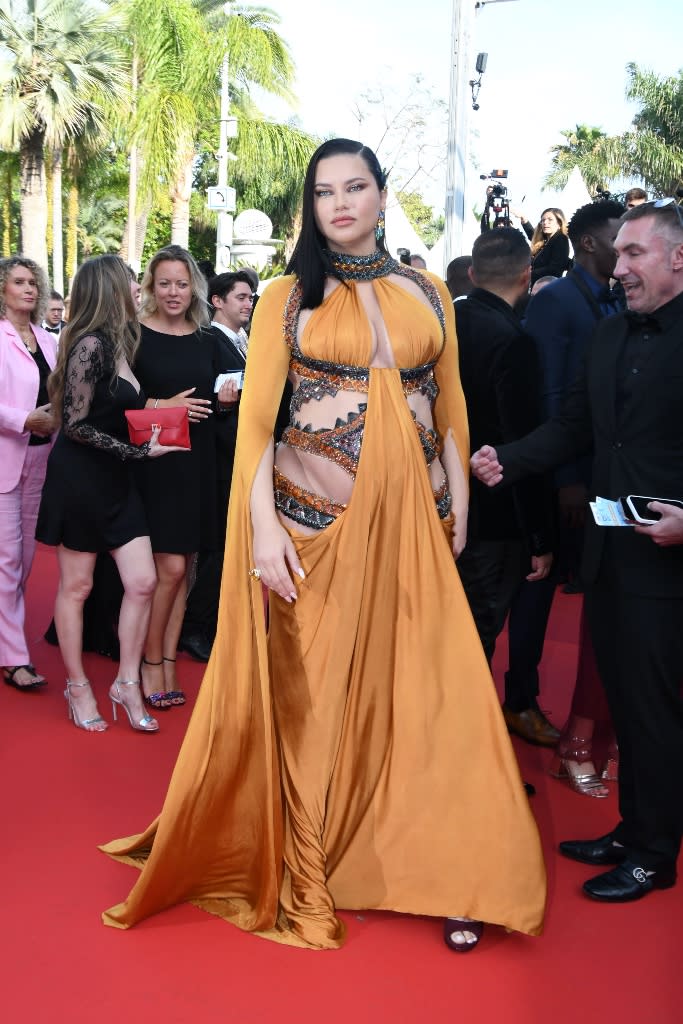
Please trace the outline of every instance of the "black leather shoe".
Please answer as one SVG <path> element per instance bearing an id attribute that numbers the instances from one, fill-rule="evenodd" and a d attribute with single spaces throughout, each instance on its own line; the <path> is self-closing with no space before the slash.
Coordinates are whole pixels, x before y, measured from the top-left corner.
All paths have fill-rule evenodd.
<path id="1" fill-rule="evenodd" d="M 518 712 L 513 712 L 503 704 L 503 712 L 508 731 L 518 736 L 530 744 L 547 747 L 555 747 L 560 737 L 560 733 L 538 708 L 531 708 Z"/>
<path id="2" fill-rule="evenodd" d="M 584 893 L 596 900 L 615 903 L 628 902 L 640 899 L 655 889 L 671 888 L 676 883 L 676 872 L 675 867 L 659 870 L 649 875 L 644 868 L 629 860 L 624 860 L 621 864 L 611 870 L 586 881 L 583 886 Z"/>
<path id="3" fill-rule="evenodd" d="M 181 635 L 178 645 L 178 649 L 187 653 L 195 660 L 206 663 L 209 660 L 212 648 L 212 643 L 206 637 L 201 634 L 189 634 L 185 635 Z"/>
<path id="4" fill-rule="evenodd" d="M 565 857 L 591 865 L 614 864 L 620 864 L 626 857 L 625 847 L 615 844 L 612 832 L 604 836 L 594 840 L 564 841 L 559 844 L 559 850 Z"/>

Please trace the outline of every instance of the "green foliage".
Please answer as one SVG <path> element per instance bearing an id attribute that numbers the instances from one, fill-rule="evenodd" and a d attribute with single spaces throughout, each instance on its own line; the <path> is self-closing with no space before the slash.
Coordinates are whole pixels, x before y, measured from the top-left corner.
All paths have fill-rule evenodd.
<path id="1" fill-rule="evenodd" d="M 239 119 L 239 136 L 230 144 L 238 160 L 230 164 L 230 183 L 238 189 L 238 209 L 255 206 L 268 212 L 277 237 L 288 236 L 297 213 L 305 167 L 317 143 L 294 123 L 277 124 L 263 118 L 250 92 L 255 86 L 291 101 L 294 67 L 287 44 L 278 33 L 279 16 L 267 7 L 233 3 L 227 18 L 224 0 L 0 0 L 0 149 L 8 151 L 1 169 L 5 201 L 0 209 L 5 239 L 18 237 L 19 164 L 6 162 L 32 132 L 42 161 L 53 149 L 64 149 L 64 188 L 80 205 L 78 230 L 81 255 L 118 244 L 127 218 L 128 155 L 133 144 L 139 152 L 139 209 L 151 208 L 145 244 L 145 255 L 170 239 L 170 198 L 179 172 L 194 159 L 194 189 L 190 206 L 192 247 L 199 256 L 214 254 L 216 217 L 206 207 L 206 188 L 215 182 L 219 124 L 219 72 L 224 53 L 229 55 L 231 110 Z M 46 208 L 45 177 L 40 165 L 33 179 Z"/>
<path id="2" fill-rule="evenodd" d="M 596 194 L 598 189 L 603 188 L 608 177 L 605 166 L 602 146 L 607 136 L 600 128 L 583 124 L 577 124 L 574 129 L 566 130 L 560 133 L 566 140 L 565 144 L 559 144 L 551 149 L 551 171 L 545 179 L 544 185 L 549 188 L 560 190 L 565 187 L 572 171 L 576 166 L 580 170 L 587 187 L 592 194 Z"/>
<path id="3" fill-rule="evenodd" d="M 165 197 L 164 201 L 153 208 L 148 219 L 142 258 L 142 264 L 143 268 L 157 251 L 170 243 L 171 235 L 171 206 L 169 198 Z"/>
<path id="4" fill-rule="evenodd" d="M 427 247 L 431 248 L 442 234 L 445 226 L 445 219 L 442 214 L 435 218 L 433 208 L 425 203 L 421 195 L 416 191 L 400 191 L 396 194 L 399 202 L 410 223 Z"/>
<path id="5" fill-rule="evenodd" d="M 117 23 L 111 13 L 83 0 L 0 0 L 0 43 L 3 49 L 0 64 L 0 147 L 17 150 L 24 138 L 38 131 L 43 133 L 47 147 L 56 148 L 77 137 L 94 122 L 100 128 L 104 122 L 104 95 L 116 96 L 123 85 L 124 65 L 117 34 Z"/>
<path id="6" fill-rule="evenodd" d="M 627 66 L 628 82 L 626 96 L 640 105 L 630 128 L 620 135 L 609 137 L 599 129 L 577 124 L 575 131 L 562 132 L 568 142 L 552 149 L 551 170 L 545 181 L 546 185 L 555 188 L 563 187 L 572 169 L 578 165 L 590 190 L 624 179 L 640 180 L 655 195 L 675 195 L 676 189 L 683 184 L 683 72 L 670 76 L 660 77 L 654 71 L 640 69 L 634 62 Z"/>
<path id="7" fill-rule="evenodd" d="M 118 251 L 121 242 L 123 231 L 122 217 L 127 209 L 126 199 L 110 195 L 98 199 L 92 198 L 80 207 L 78 231 L 79 242 L 83 259 L 99 254 Z"/>

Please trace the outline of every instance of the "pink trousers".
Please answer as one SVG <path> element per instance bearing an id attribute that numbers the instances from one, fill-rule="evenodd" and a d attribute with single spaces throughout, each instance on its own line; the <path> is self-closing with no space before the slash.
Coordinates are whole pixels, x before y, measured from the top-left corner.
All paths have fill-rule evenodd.
<path id="1" fill-rule="evenodd" d="M 35 531 L 42 489 L 51 445 L 27 446 L 23 468 L 19 481 L 13 490 L 0 494 L 0 666 L 13 666 L 26 664 L 30 661 L 24 629 L 25 614 L 24 593 L 35 552 Z"/>

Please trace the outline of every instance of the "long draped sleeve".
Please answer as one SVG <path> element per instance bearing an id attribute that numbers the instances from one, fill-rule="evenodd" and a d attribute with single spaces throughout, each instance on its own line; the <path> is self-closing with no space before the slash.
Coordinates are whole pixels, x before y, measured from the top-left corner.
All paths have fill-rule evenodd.
<path id="1" fill-rule="evenodd" d="M 435 274 L 429 274 L 430 278 L 438 290 L 445 316 L 444 345 L 435 370 L 435 375 L 439 390 L 434 409 L 434 415 L 436 428 L 444 443 L 450 431 L 455 442 L 463 468 L 465 479 L 469 477 L 469 462 L 470 454 L 468 420 L 465 399 L 460 380 L 457 338 L 453 302 L 445 285 Z"/>

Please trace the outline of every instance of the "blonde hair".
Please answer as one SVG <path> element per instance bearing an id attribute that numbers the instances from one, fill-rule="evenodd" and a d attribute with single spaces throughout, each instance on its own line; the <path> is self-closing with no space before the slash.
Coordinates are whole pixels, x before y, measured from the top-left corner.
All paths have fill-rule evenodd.
<path id="1" fill-rule="evenodd" d="M 43 269 L 32 260 L 21 255 L 17 255 L 0 259 L 0 318 L 6 318 L 5 289 L 10 272 L 17 267 L 22 267 L 30 271 L 34 276 L 38 291 L 38 297 L 34 309 L 30 315 L 30 321 L 35 324 L 39 324 L 44 317 L 50 293 L 50 289 L 47 276 Z"/>
<path id="2" fill-rule="evenodd" d="M 159 251 L 152 257 L 145 270 L 141 284 L 141 305 L 139 315 L 142 321 L 156 314 L 158 308 L 154 292 L 154 280 L 157 267 L 162 261 L 182 262 L 189 272 L 192 297 L 190 305 L 185 313 L 185 318 L 197 329 L 209 325 L 207 282 L 190 253 L 179 245 L 169 245 Z"/>
<path id="3" fill-rule="evenodd" d="M 129 276 L 125 262 L 115 254 L 105 254 L 91 258 L 82 264 L 75 276 L 70 294 L 70 317 L 60 336 L 57 364 L 47 383 L 54 417 L 61 422 L 65 375 L 69 359 L 77 343 L 86 336 L 95 334 L 106 338 L 113 346 L 114 376 L 117 367 L 124 359 L 132 366 L 139 345 L 140 331 L 130 291 Z"/>
<path id="4" fill-rule="evenodd" d="M 558 230 L 567 237 L 568 229 L 567 220 L 562 210 L 558 208 L 546 208 L 542 213 L 531 240 L 531 245 L 532 255 L 535 256 L 543 247 L 546 243 L 547 239 L 542 230 L 542 218 L 547 213 L 552 213 L 556 218 L 560 226 Z"/>

